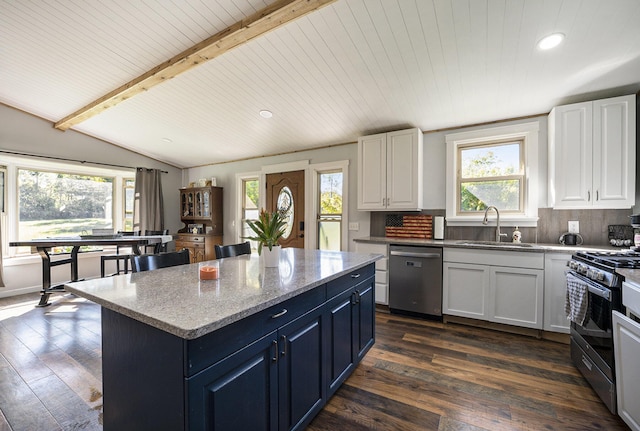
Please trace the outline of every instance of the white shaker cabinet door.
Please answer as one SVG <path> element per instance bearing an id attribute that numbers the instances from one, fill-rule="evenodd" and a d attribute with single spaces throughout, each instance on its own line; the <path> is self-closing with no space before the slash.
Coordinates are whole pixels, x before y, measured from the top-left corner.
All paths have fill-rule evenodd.
<path id="1" fill-rule="evenodd" d="M 609 99 L 593 101 L 593 206 L 600 208 L 629 208 L 635 204 L 635 162 L 636 158 L 635 131 L 635 97 L 624 96 Z"/>
<path id="2" fill-rule="evenodd" d="M 500 267 L 491 267 L 491 289 L 490 296 L 492 300 L 489 321 L 537 329 L 542 329 L 543 309 L 544 271 L 539 269 Z"/>
<path id="3" fill-rule="evenodd" d="M 452 315 L 476 319 L 487 320 L 489 313 L 488 308 L 490 285 L 490 267 L 482 265 L 450 262 L 445 262 L 443 265 L 443 314 L 448 315 Z"/>
<path id="4" fill-rule="evenodd" d="M 387 178 L 386 174 L 387 158 L 387 133 L 373 135 L 360 138 L 358 144 L 358 210 L 378 210 L 386 208 L 386 188 Z"/>
<path id="5" fill-rule="evenodd" d="M 592 102 L 586 102 L 562 106 L 554 108 L 549 117 L 549 166 L 551 177 L 549 184 L 550 190 L 550 195 L 554 208 L 584 208 L 592 205 L 592 160 L 593 154 L 592 113 L 593 107 Z"/>
<path id="6" fill-rule="evenodd" d="M 422 133 L 418 133 L 415 129 L 387 133 L 387 209 L 392 210 L 410 209 L 417 210 L 422 208 L 422 182 L 423 178 L 422 161 Z"/>

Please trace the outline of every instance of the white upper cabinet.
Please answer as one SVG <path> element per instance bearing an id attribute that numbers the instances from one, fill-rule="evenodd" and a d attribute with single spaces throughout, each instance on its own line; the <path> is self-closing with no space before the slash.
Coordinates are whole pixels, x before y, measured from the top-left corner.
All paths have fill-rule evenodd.
<path id="1" fill-rule="evenodd" d="M 616 209 L 631 208 L 635 203 L 635 146 L 636 108 L 635 95 L 613 98 L 555 107 L 549 116 L 549 205 L 557 209 L 586 209 L 601 208 Z"/>
<path id="2" fill-rule="evenodd" d="M 422 209 L 423 195 L 423 134 L 419 128 L 405 130 L 361 137 L 358 141 L 358 209 L 370 211 L 375 210 L 393 210 L 414 211 Z"/>

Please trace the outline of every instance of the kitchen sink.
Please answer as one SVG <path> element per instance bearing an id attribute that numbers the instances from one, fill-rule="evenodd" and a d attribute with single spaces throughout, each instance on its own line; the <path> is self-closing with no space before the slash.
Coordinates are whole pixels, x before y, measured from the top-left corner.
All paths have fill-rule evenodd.
<path id="1" fill-rule="evenodd" d="M 494 241 L 482 241 L 465 240 L 461 241 L 458 241 L 457 244 L 471 246 L 485 246 L 506 247 L 533 247 L 533 244 L 527 243 L 498 242 Z"/>

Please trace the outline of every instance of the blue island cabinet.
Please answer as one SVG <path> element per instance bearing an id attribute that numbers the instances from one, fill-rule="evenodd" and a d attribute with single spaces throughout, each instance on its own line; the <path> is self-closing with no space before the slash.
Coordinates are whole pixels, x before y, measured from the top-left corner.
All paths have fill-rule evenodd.
<path id="1" fill-rule="evenodd" d="M 194 340 L 186 340 L 103 308 L 103 347 L 104 431 L 155 429 L 153 430 L 234 431 L 249 430 L 254 431 L 301 430 L 305 428 L 354 369 L 373 344 L 375 329 L 374 268 L 371 264 Z"/>

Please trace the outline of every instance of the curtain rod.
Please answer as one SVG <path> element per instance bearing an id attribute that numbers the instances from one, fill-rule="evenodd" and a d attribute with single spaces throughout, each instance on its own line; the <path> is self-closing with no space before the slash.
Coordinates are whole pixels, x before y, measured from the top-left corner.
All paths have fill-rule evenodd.
<path id="1" fill-rule="evenodd" d="M 22 156 L 33 157 L 48 159 L 63 161 L 76 162 L 76 163 L 85 164 L 89 163 L 90 164 L 106 166 L 123 168 L 135 170 L 138 168 L 136 167 L 126 166 L 122 165 L 112 164 L 106 163 L 72 159 L 59 157 L 24 153 L 6 150 L 0 150 L 0 153 L 4 153 L 9 154 Z M 161 170 L 162 173 L 168 173 L 168 171 Z M 149 168 L 142 168 L 145 169 L 151 169 Z"/>

